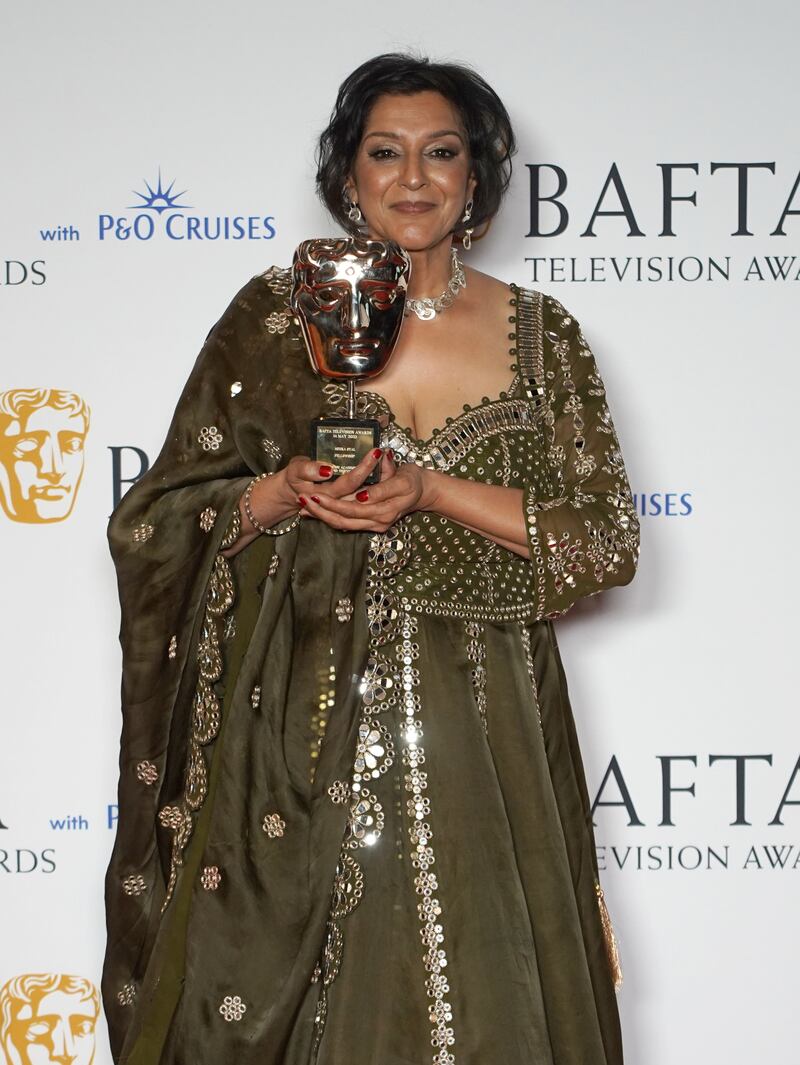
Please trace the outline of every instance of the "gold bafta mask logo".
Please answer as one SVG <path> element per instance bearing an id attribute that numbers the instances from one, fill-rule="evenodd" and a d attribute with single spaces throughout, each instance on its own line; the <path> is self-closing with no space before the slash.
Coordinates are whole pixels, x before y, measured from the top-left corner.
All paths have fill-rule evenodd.
<path id="1" fill-rule="evenodd" d="M 83 472 L 85 438 L 89 428 L 90 412 L 84 400 L 74 393 L 51 389 L 16 389 L 0 393 L 0 502 L 7 516 L 14 521 L 29 523 L 49 523 L 64 520 L 71 513 Z"/>
<path id="2" fill-rule="evenodd" d="M 100 1009 L 100 996 L 94 984 L 84 977 L 61 974 L 26 974 L 10 979 L 0 990 L 0 1045 L 5 1056 L 2 1065 L 92 1065 L 95 1059 L 95 1031 Z"/>

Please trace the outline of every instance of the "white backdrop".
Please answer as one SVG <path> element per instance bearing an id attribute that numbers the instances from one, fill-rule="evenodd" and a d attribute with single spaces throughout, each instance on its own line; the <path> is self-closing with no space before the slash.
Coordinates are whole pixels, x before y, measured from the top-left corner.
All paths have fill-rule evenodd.
<path id="1" fill-rule="evenodd" d="M 332 230 L 313 193 L 313 147 L 341 80 L 356 64 L 381 51 L 410 47 L 475 64 L 507 102 L 520 140 L 513 186 L 502 216 L 468 261 L 492 273 L 555 294 L 578 319 L 597 356 L 643 518 L 642 564 L 634 584 L 579 605 L 557 624 L 593 800 L 604 889 L 621 947 L 625 983 L 619 995 L 628 1065 L 791 1064 L 798 1061 L 794 1019 L 800 852 L 800 744 L 789 694 L 797 655 L 789 640 L 798 587 L 793 538 L 796 527 L 797 276 L 800 269 L 796 57 L 800 12 L 795 4 L 763 0 L 753 12 L 716 0 L 654 6 L 631 2 L 547 4 L 363 5 L 172 2 L 123 6 L 84 2 L 3 5 L 0 244 L 0 390 L 46 388 L 76 392 L 91 408 L 83 476 L 70 517 L 47 525 L 2 514 L 4 681 L 0 743 L 0 986 L 21 973 L 71 973 L 99 983 L 104 931 L 102 880 L 112 842 L 119 727 L 116 589 L 104 531 L 113 502 L 113 455 L 129 477 L 139 469 L 135 447 L 154 459 L 185 378 L 208 330 L 243 282 L 272 263 L 287 264 L 299 239 Z M 562 167 L 569 224 L 560 236 L 532 238 L 528 164 Z M 254 239 L 183 240 L 188 218 L 254 217 Z M 663 221 L 663 164 L 675 164 L 673 213 L 671 236 Z M 160 173 L 176 205 L 142 199 Z M 539 224 L 549 233 L 558 221 L 554 206 L 543 205 Z M 95 1061 L 111 1065 L 101 1024 Z M 544 171 L 542 192 L 555 189 L 555 170 Z M 719 164 L 770 164 L 769 168 L 715 168 Z M 619 182 L 601 195 L 613 165 Z"/>

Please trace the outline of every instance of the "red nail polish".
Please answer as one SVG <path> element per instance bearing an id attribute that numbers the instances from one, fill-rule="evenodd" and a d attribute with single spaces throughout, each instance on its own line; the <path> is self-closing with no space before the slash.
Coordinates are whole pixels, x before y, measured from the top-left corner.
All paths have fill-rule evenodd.
<path id="1" fill-rule="evenodd" d="M 369 498 L 369 494 L 367 490 L 364 489 L 356 493 L 356 499 L 361 502 L 366 502 Z"/>
<path id="2" fill-rule="evenodd" d="M 372 453 L 374 458 L 376 458 L 376 459 L 380 457 L 382 453 L 382 449 L 380 448 L 375 448 Z"/>
<path id="3" fill-rule="evenodd" d="M 318 504 L 320 503 L 320 499 L 317 495 L 312 495 L 311 497 L 312 501 L 313 501 Z"/>
<path id="4" fill-rule="evenodd" d="M 298 499 L 299 504 L 303 507 L 307 506 L 307 501 L 304 496 L 299 496 Z"/>
<path id="5" fill-rule="evenodd" d="M 393 449 L 389 448 L 391 449 L 387 449 L 386 454 L 387 458 L 391 460 L 393 459 L 394 455 Z"/>
<path id="6" fill-rule="evenodd" d="M 322 477 L 329 477 L 332 472 L 332 466 L 326 464 L 324 465 L 320 465 L 319 470 L 319 475 Z"/>

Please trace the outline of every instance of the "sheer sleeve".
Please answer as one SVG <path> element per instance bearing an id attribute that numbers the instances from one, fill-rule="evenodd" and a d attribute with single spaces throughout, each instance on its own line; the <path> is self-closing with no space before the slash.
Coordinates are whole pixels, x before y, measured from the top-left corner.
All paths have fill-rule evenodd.
<path id="1" fill-rule="evenodd" d="M 605 389 L 592 352 L 581 331 L 580 324 L 555 300 L 547 299 L 555 311 L 543 332 L 545 427 L 544 435 L 551 492 L 545 495 L 532 483 L 526 484 L 523 502 L 530 555 L 535 571 L 537 618 L 553 618 L 566 612 L 578 599 L 632 581 L 639 556 L 639 524 L 615 428 L 607 405 Z"/>

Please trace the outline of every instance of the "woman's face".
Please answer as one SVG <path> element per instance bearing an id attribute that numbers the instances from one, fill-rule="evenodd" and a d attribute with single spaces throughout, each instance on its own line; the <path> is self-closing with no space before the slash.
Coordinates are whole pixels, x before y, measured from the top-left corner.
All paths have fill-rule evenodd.
<path id="1" fill-rule="evenodd" d="M 449 237 L 463 214 L 466 201 L 472 197 L 475 186 L 465 133 L 457 109 L 438 92 L 425 91 L 410 95 L 384 95 L 378 98 L 369 113 L 347 186 L 350 198 L 358 202 L 371 238 L 392 239 L 410 252 L 430 249 Z"/>

